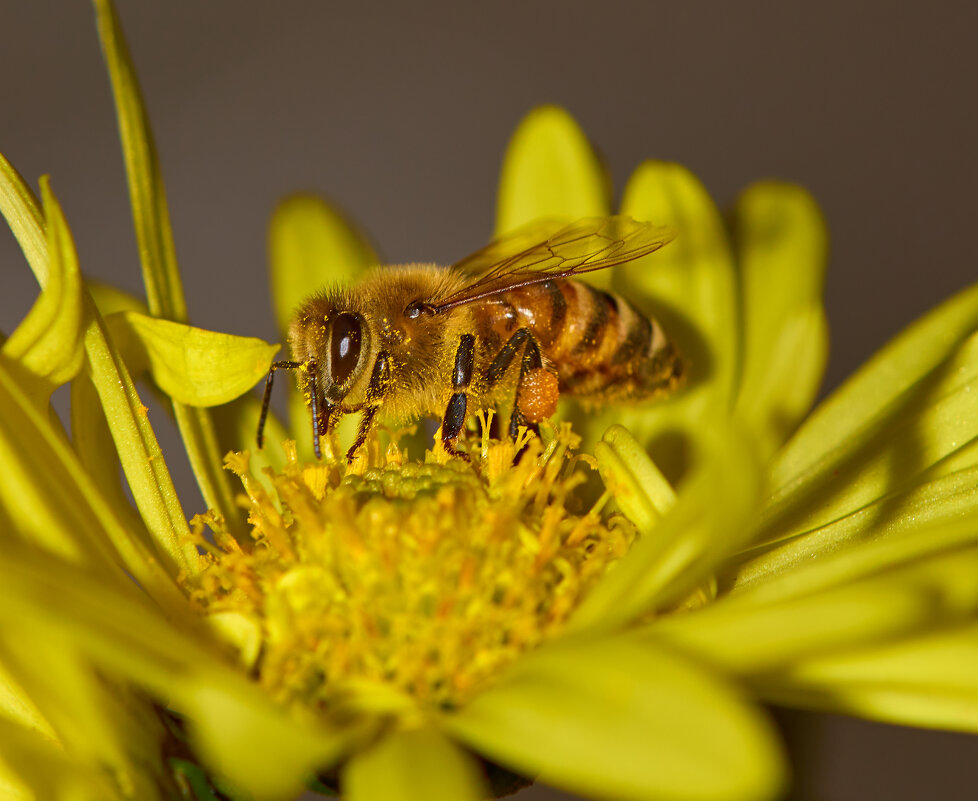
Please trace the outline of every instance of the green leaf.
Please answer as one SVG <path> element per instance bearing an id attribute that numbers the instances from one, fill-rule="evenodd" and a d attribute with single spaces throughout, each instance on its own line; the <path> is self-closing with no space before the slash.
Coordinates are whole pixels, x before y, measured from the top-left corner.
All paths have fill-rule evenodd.
<path id="1" fill-rule="evenodd" d="M 83 323 L 82 283 L 73 241 L 62 212 L 47 180 L 42 179 L 42 192 L 47 228 L 47 245 L 48 269 L 41 293 L 28 315 L 2 346 L 2 355 L 15 361 L 26 374 L 22 377 L 28 390 L 40 408 L 46 408 L 51 394 L 57 387 L 73 378 L 81 369 L 83 361 L 82 337 Z"/>
<path id="2" fill-rule="evenodd" d="M 973 401 L 978 385 L 978 299 L 978 285 L 958 295 L 917 322 L 881 350 L 837 392 L 815 410 L 772 464 L 772 494 L 763 511 L 758 546 L 743 556 L 743 561 L 753 561 L 780 543 L 795 548 L 805 537 L 811 553 L 824 549 L 819 540 L 828 535 L 824 548 L 840 548 L 838 521 L 847 517 L 852 535 L 865 536 L 870 527 L 911 524 L 907 511 L 928 497 L 939 506 L 929 508 L 930 514 L 941 514 L 942 497 L 933 481 L 978 464 L 978 450 L 972 444 L 978 436 L 978 408 Z M 947 496 L 948 512 L 963 502 L 959 495 Z M 857 514 L 873 505 L 872 513 Z M 862 528 L 852 526 L 862 519 Z"/>
<path id="3" fill-rule="evenodd" d="M 366 750 L 355 753 L 345 765 L 342 774 L 342 796 L 350 801 L 462 801 L 478 801 L 488 796 L 475 761 L 434 727 L 397 731 L 388 732 L 377 744 Z"/>
<path id="4" fill-rule="evenodd" d="M 113 88 L 124 158 L 126 165 L 133 219 L 150 314 L 177 322 L 187 322 L 187 309 L 175 254 L 165 190 L 155 146 L 133 65 L 116 12 L 110 0 L 95 0 L 98 28 L 106 63 Z M 178 402 L 174 404 L 174 414 L 186 448 L 192 469 L 206 504 L 221 513 L 232 532 L 243 534 L 243 519 L 234 499 L 229 478 L 222 468 L 222 455 L 219 451 L 214 427 L 207 411 L 201 408 L 189 408 Z"/>
<path id="5" fill-rule="evenodd" d="M 833 711 L 894 723 L 978 733 L 978 626 L 972 622 L 965 626 L 930 633 L 883 647 L 872 647 L 854 653 L 811 660 L 792 669 L 766 677 L 758 691 L 774 702 Z"/>
<path id="6" fill-rule="evenodd" d="M 763 181 L 750 187 L 741 194 L 734 209 L 734 233 L 740 269 L 742 305 L 743 349 L 738 410 L 769 443 L 767 449 L 770 453 L 786 439 L 813 402 L 823 373 L 828 351 L 827 323 L 821 299 L 827 255 L 827 232 L 820 211 L 811 196 L 798 186 Z"/>
<path id="7" fill-rule="evenodd" d="M 777 740 L 766 721 L 741 701 L 737 693 L 693 663 L 670 652 L 622 638 L 547 645 L 521 658 L 497 683 L 442 720 L 446 728 L 473 749 L 510 768 L 553 785 L 590 797 L 643 801 L 650 798 L 692 801 L 776 798 L 783 788 L 785 771 Z"/>
<path id="8" fill-rule="evenodd" d="M 105 320 L 115 343 L 126 353 L 131 372 L 144 365 L 160 389 L 176 401 L 193 406 L 211 406 L 226 403 L 244 394 L 266 375 L 277 348 L 258 339 L 209 331 L 129 311 L 116 313 Z"/>
<path id="9" fill-rule="evenodd" d="M 44 218 L 39 205 L 32 191 L 14 167 L 0 153 L 0 211 L 7 221 L 41 287 L 47 283 L 49 264 Z"/>
<path id="10" fill-rule="evenodd" d="M 306 194 L 296 194 L 283 199 L 276 207 L 270 220 L 268 238 L 270 285 L 273 305 L 280 332 L 284 335 L 296 309 L 306 298 L 328 286 L 352 282 L 367 268 L 378 264 L 378 258 L 369 242 L 356 226 L 335 207 L 317 196 Z"/>
<path id="11" fill-rule="evenodd" d="M 610 215 L 609 182 L 587 138 L 574 120 L 564 109 L 554 106 L 541 106 L 531 111 L 521 122 L 509 142 L 503 162 L 498 192 L 495 236 L 502 235 L 540 218 L 560 218 L 569 222 L 586 217 L 600 217 Z"/>
<path id="12" fill-rule="evenodd" d="M 634 619 L 679 601 L 701 581 L 707 579 L 718 563 L 739 547 L 750 533 L 749 523 L 756 509 L 760 488 L 760 470 L 751 440 L 740 431 L 718 429 L 701 433 L 693 469 L 688 479 L 680 486 L 676 503 L 665 516 L 643 535 L 586 598 L 571 620 L 572 628 L 604 631 L 622 626 Z M 618 488 L 613 484 L 608 487 L 614 493 Z"/>

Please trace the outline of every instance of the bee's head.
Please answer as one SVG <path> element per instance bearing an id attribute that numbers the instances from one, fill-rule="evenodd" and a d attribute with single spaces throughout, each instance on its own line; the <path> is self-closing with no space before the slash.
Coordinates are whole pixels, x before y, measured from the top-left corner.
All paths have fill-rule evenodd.
<path id="1" fill-rule="evenodd" d="M 321 296 L 312 298 L 298 310 L 289 331 L 289 338 L 294 359 L 303 363 L 315 362 L 317 383 L 327 402 L 333 406 L 339 406 L 360 382 L 360 378 L 367 372 L 370 350 L 370 331 L 362 314 L 352 310 L 347 306 Z"/>

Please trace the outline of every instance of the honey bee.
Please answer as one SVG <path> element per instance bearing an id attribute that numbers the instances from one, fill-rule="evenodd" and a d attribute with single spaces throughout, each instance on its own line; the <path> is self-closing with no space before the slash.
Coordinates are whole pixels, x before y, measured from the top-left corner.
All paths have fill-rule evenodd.
<path id="1" fill-rule="evenodd" d="M 399 422 L 425 416 L 441 417 L 440 440 L 449 453 L 465 457 L 456 446 L 468 414 L 513 400 L 508 433 L 515 440 L 520 426 L 534 426 L 554 413 L 562 392 L 592 404 L 649 398 L 671 392 L 682 381 L 684 362 L 659 325 L 621 297 L 571 279 L 575 276 L 631 261 L 658 250 L 674 237 L 672 229 L 620 217 L 587 218 L 560 229 L 541 241 L 540 227 L 523 229 L 495 241 L 453 266 L 409 265 L 374 269 L 355 285 L 314 294 L 299 306 L 287 332 L 293 360 L 273 363 L 267 377 L 257 440 L 260 447 L 275 370 L 295 369 L 312 419 L 314 451 L 321 459 L 320 438 L 328 434 L 342 414 L 361 413 L 356 439 L 346 455 L 351 462 L 376 422 L 378 411 Z"/>

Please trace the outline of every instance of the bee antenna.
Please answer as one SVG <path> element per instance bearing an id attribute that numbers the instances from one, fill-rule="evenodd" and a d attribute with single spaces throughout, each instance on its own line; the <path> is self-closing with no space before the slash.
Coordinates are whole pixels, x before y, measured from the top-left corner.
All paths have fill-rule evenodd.
<path id="1" fill-rule="evenodd" d="M 310 402 L 310 408 L 312 420 L 313 450 L 317 460 L 322 459 L 320 443 L 320 416 L 322 412 L 319 408 L 316 381 L 316 365 L 314 361 L 308 363 L 308 374 Z"/>

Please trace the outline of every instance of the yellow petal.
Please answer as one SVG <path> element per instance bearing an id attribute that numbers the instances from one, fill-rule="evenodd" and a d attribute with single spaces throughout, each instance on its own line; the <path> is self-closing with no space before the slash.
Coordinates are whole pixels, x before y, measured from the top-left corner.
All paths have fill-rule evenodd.
<path id="1" fill-rule="evenodd" d="M 0 565 L 0 624 L 6 630 L 27 626 L 39 637 L 47 630 L 74 644 L 110 675 L 125 678 L 151 692 L 158 700 L 186 717 L 193 738 L 208 765 L 257 800 L 286 798 L 297 792 L 311 773 L 329 767 L 348 750 L 357 732 L 354 728 L 334 729 L 324 724 L 310 725 L 293 720 L 288 713 L 275 707 L 265 693 L 229 666 L 218 649 L 205 642 L 200 629 L 185 620 L 181 629 L 136 595 L 100 581 L 92 575 L 48 555 L 11 542 Z"/>
<path id="2" fill-rule="evenodd" d="M 111 0 L 95 0 L 98 28 L 106 64 L 112 83 L 123 153 L 125 160 L 133 218 L 150 310 L 155 315 L 179 321 L 187 319 L 186 305 L 176 260 L 165 192 L 155 145 L 132 61 L 119 20 Z"/>
<path id="3" fill-rule="evenodd" d="M 751 582 L 819 554 L 857 546 L 862 542 L 974 511 L 977 503 L 970 486 L 971 472 L 978 467 L 978 407 L 973 401 L 978 388 L 978 334 L 969 334 L 978 324 L 978 291 L 969 290 L 931 313 L 886 347 L 810 417 L 772 465 L 774 490 L 762 513 L 758 544 L 740 556 L 738 584 Z"/>
<path id="4" fill-rule="evenodd" d="M 971 336 L 978 328 L 978 286 L 973 286 L 942 304 L 899 334 L 812 413 L 772 464 L 772 495 L 764 514 L 763 540 L 774 542 L 829 523 L 890 493 L 905 490 L 946 462 L 978 435 L 978 411 L 973 399 L 978 383 L 978 337 Z M 971 465 L 956 462 L 951 470 Z"/>
<path id="5" fill-rule="evenodd" d="M 49 268 L 47 239 L 44 229 L 44 217 L 40 207 L 33 193 L 15 168 L 0 153 L 0 211 L 8 223 L 40 285 L 44 286 L 47 281 Z"/>
<path id="6" fill-rule="evenodd" d="M 733 428 L 701 433 L 693 471 L 679 489 L 676 503 L 666 515 L 634 544 L 628 553 L 590 593 L 571 619 L 571 627 L 608 630 L 679 600 L 710 574 L 717 564 L 737 548 L 750 533 L 749 523 L 755 511 L 760 490 L 760 469 L 750 438 Z"/>
<path id="7" fill-rule="evenodd" d="M 520 123 L 509 142 L 503 162 L 497 199 L 496 236 L 504 234 L 541 218 L 559 218 L 569 222 L 580 218 L 607 216 L 610 212 L 608 185 L 603 169 L 586 137 L 572 117 L 564 109 L 554 106 L 541 106 L 530 112 Z"/>
<path id="8" fill-rule="evenodd" d="M 544 647 L 524 657 L 494 685 L 443 721 L 447 729 L 472 748 L 507 767 L 561 788 L 592 797 L 641 801 L 651 799 L 692 801 L 776 798 L 783 787 L 785 772 L 776 737 L 764 719 L 742 702 L 737 693 L 685 658 L 623 638 L 577 642 Z"/>
<path id="9" fill-rule="evenodd" d="M 895 723 L 978 733 L 978 626 L 972 624 L 850 654 L 805 662 L 791 670 L 769 676 L 760 688 L 764 695 L 775 702 L 852 714 Z"/>
<path id="10" fill-rule="evenodd" d="M 678 236 L 660 251 L 612 270 L 612 287 L 645 313 L 659 320 L 668 338 L 676 345 L 685 366 L 686 385 L 674 396 L 628 407 L 610 407 L 573 416 L 576 430 L 584 435 L 586 447 L 615 422 L 625 426 L 651 454 L 659 468 L 673 482 L 683 473 L 682 451 L 697 429 L 727 415 L 732 407 L 739 361 L 739 329 L 738 294 L 733 257 L 720 213 L 701 183 L 686 168 L 670 163 L 647 161 L 635 171 L 625 189 L 621 210 L 622 214 L 675 228 Z"/>
<path id="11" fill-rule="evenodd" d="M 317 196 L 306 194 L 297 194 L 285 198 L 277 205 L 270 221 L 268 235 L 269 275 L 273 306 L 280 332 L 284 335 L 296 309 L 308 296 L 328 286 L 352 281 L 366 268 L 378 264 L 378 257 L 364 235 L 336 208 Z"/>
<path id="12" fill-rule="evenodd" d="M 614 286 L 632 301 L 649 304 L 646 310 L 661 318 L 667 333 L 674 338 L 689 367 L 687 396 L 699 396 L 686 402 L 699 407 L 703 413 L 727 409 L 731 405 L 739 358 L 739 327 L 738 297 L 732 252 L 719 211 L 701 183 L 684 166 L 648 160 L 636 169 L 625 188 L 621 210 L 623 214 L 676 228 L 677 238 L 661 251 L 616 270 Z"/>
<path id="13" fill-rule="evenodd" d="M 932 528 L 935 544 L 923 547 L 921 538 L 903 538 L 907 547 L 899 551 L 888 542 L 866 547 L 873 553 L 845 554 L 827 557 L 773 580 L 727 597 L 703 609 L 684 615 L 661 618 L 644 630 L 651 639 L 671 643 L 729 671 L 747 674 L 762 674 L 811 659 L 860 649 L 961 622 L 978 612 L 978 587 L 972 578 L 978 571 L 978 530 L 957 520 L 953 525 Z"/>
<path id="14" fill-rule="evenodd" d="M 119 563 L 165 606 L 179 608 L 186 605 L 173 581 L 131 529 L 126 529 L 78 461 L 75 454 L 52 424 L 49 416 L 37 410 L 11 375 L 0 364 L 0 502 L 6 522 L 1 533 L 5 540 L 19 538 L 36 543 L 67 558 L 99 569 L 107 580 L 111 578 L 125 586 L 130 584 L 130 578 L 119 567 Z"/>
<path id="15" fill-rule="evenodd" d="M 110 0 L 95 0 L 98 28 L 107 67 L 112 84 L 129 187 L 133 219 L 150 314 L 178 322 L 187 322 L 187 309 L 175 254 L 165 190 L 155 146 L 134 68 L 116 12 Z M 229 477 L 222 468 L 222 454 L 219 450 L 214 426 L 206 409 L 186 406 L 178 402 L 174 404 L 174 414 L 190 460 L 191 466 L 207 506 L 220 512 L 233 532 L 242 534 L 244 522 L 235 503 Z"/>
<path id="16" fill-rule="evenodd" d="M 741 194 L 734 209 L 734 231 L 739 259 L 742 304 L 743 348 L 738 411 L 754 425 L 760 436 L 767 439 L 766 451 L 771 452 L 786 439 L 813 402 L 824 370 L 828 347 L 827 324 L 821 298 L 827 254 L 827 229 L 817 206 L 809 194 L 797 186 L 764 181 L 750 187 Z"/>
<path id="17" fill-rule="evenodd" d="M 42 186 L 45 214 L 48 220 L 46 253 L 48 261 L 47 273 L 41 293 L 28 315 L 4 344 L 0 353 L 16 362 L 22 371 L 21 380 L 40 408 L 46 408 L 51 393 L 57 387 L 73 378 L 81 368 L 83 355 L 82 346 L 83 318 L 82 284 L 73 242 L 64 217 L 47 181 L 43 179 Z"/>
<path id="18" fill-rule="evenodd" d="M 635 438 L 623 426 L 612 426 L 595 446 L 594 453 L 603 482 L 612 493 L 618 506 L 643 534 L 650 534 L 656 522 L 674 505 L 676 497 L 674 490 Z"/>
<path id="19" fill-rule="evenodd" d="M 170 474 L 147 415 L 148 410 L 141 401 L 122 358 L 107 335 L 100 317 L 89 324 L 85 339 L 88 370 L 98 395 L 129 485 L 143 521 L 160 553 L 193 575 L 200 567 L 199 555 L 190 540 L 186 518 L 175 491 Z"/>
<path id="20" fill-rule="evenodd" d="M 441 801 L 478 801 L 488 796 L 474 759 L 435 728 L 422 729 L 389 732 L 375 745 L 364 751 L 355 753 L 344 767 L 342 775 L 342 794 L 348 801 Z"/>
<path id="21" fill-rule="evenodd" d="M 157 385 L 174 400 L 193 406 L 211 406 L 226 403 L 245 393 L 266 375 L 277 348 L 258 339 L 215 332 L 148 316 L 132 311 L 116 313 L 105 320 L 116 344 L 126 343 L 135 351 L 135 364 L 145 363 Z"/>

